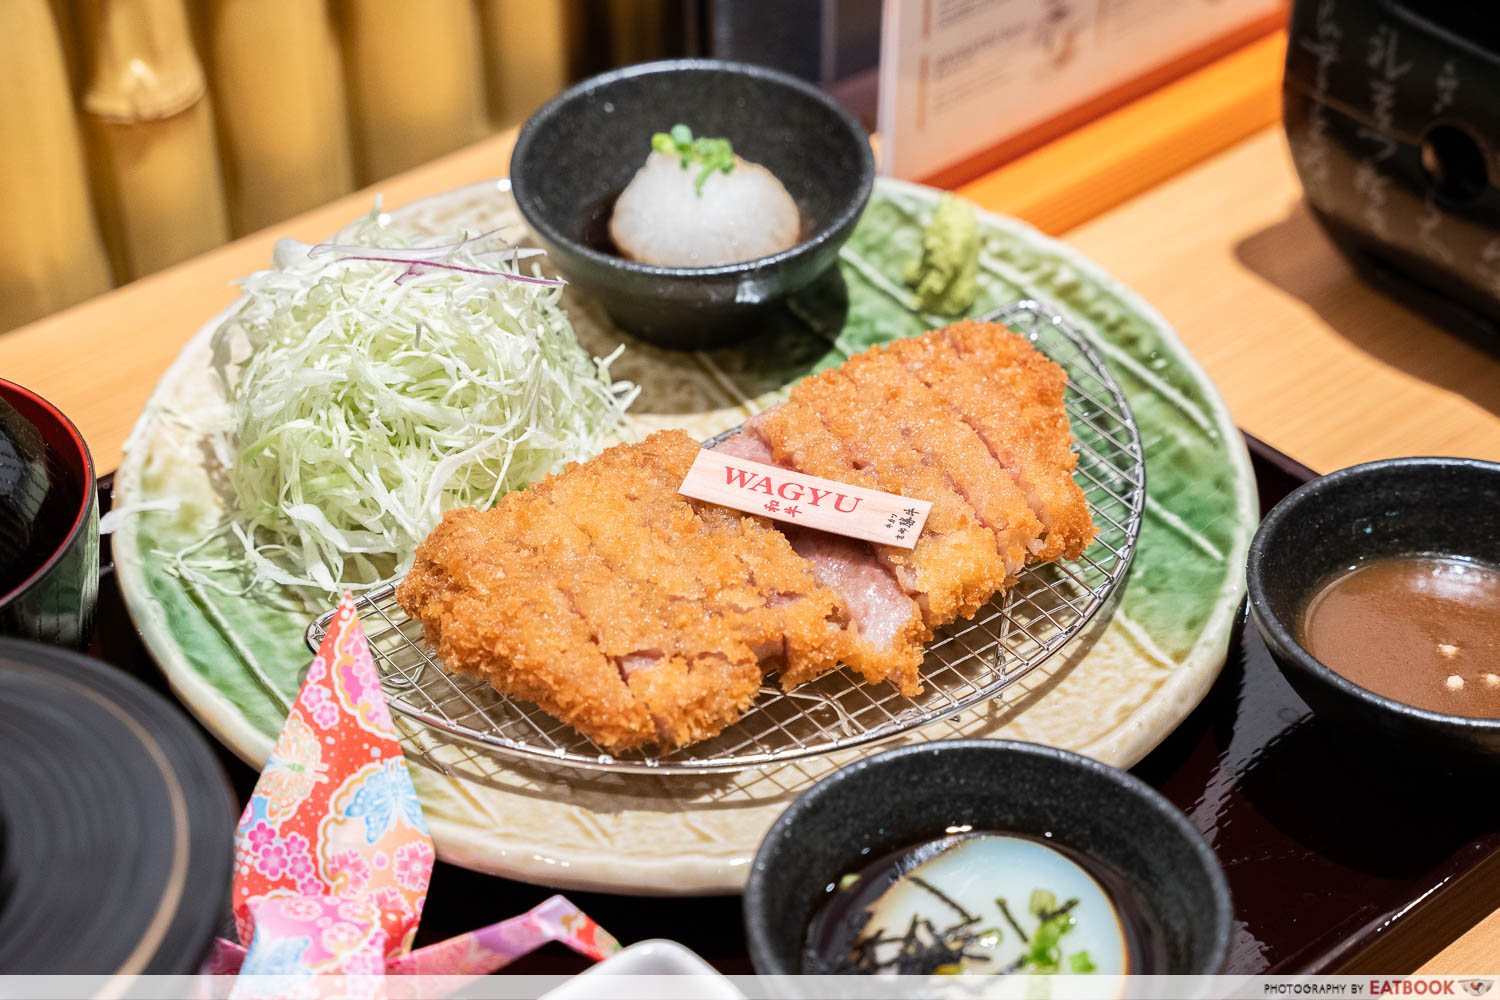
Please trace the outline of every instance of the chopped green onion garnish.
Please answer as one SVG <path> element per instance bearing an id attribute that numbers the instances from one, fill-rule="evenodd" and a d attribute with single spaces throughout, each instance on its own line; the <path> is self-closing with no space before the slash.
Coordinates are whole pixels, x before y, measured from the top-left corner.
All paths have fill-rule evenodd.
<path id="1" fill-rule="evenodd" d="M 734 152 L 729 140 L 722 138 L 694 138 L 691 128 L 680 123 L 673 126 L 669 132 L 656 132 L 652 138 L 652 147 L 655 151 L 668 154 L 676 153 L 684 170 L 695 164 L 703 167 L 695 180 L 695 191 L 700 197 L 703 185 L 709 176 L 716 171 L 728 174 L 734 166 Z"/>
<path id="2" fill-rule="evenodd" d="M 1069 956 L 1068 962 L 1071 971 L 1075 973 L 1090 973 L 1095 972 L 1097 968 L 1091 959 L 1087 951 L 1080 951 Z"/>
<path id="3" fill-rule="evenodd" d="M 1068 928 L 1059 921 L 1044 922 L 1037 929 L 1030 944 L 1029 957 L 1030 961 L 1037 966 L 1052 970 L 1059 964 L 1060 954 L 1058 943 L 1061 936 Z"/>

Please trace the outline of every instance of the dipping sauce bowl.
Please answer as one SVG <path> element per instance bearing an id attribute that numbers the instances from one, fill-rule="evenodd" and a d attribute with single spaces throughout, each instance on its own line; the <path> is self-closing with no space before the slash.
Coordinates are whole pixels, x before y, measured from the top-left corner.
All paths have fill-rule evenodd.
<path id="1" fill-rule="evenodd" d="M 1377 461 L 1340 470 L 1306 484 L 1288 496 L 1266 516 L 1252 542 L 1246 567 L 1250 610 L 1275 662 L 1301 698 L 1319 715 L 1347 728 L 1352 739 L 1399 753 L 1431 754 L 1457 761 L 1500 763 L 1500 719 L 1446 713 L 1407 704 L 1361 686 L 1309 653 L 1301 637 L 1302 622 L 1310 601 L 1336 574 L 1378 559 L 1418 555 L 1464 560 L 1482 568 L 1500 568 L 1500 464 L 1462 458 L 1418 457 Z M 1430 623 L 1421 621 L 1424 637 Z"/>

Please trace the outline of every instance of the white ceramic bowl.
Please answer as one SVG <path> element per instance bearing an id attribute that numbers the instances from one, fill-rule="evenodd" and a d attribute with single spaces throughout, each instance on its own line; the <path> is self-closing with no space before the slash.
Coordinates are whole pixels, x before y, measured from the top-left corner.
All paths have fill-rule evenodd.
<path id="1" fill-rule="evenodd" d="M 545 995 L 541 1000 L 618 1000 L 623 997 L 645 997 L 690 1000 L 745 1000 L 744 995 L 725 977 L 692 951 L 673 941 L 657 939 L 635 943 Z M 620 977 L 638 977 L 628 984 L 620 982 Z"/>

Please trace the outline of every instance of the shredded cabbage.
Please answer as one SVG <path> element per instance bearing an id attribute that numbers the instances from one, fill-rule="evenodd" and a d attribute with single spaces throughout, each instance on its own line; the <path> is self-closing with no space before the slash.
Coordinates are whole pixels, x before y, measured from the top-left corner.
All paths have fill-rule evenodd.
<path id="1" fill-rule="evenodd" d="M 214 364 L 232 410 L 232 424 L 222 442 L 235 506 L 228 534 L 253 580 L 325 592 L 370 589 L 405 575 L 417 546 L 447 510 L 459 506 L 488 507 L 504 494 L 596 453 L 619 423 L 636 390 L 608 376 L 613 358 L 593 359 L 583 350 L 559 301 L 561 283 L 519 272 L 517 260 L 534 252 L 507 246 L 493 233 L 432 244 L 410 240 L 386 227 L 378 201 L 372 213 L 348 227 L 334 242 L 313 247 L 283 239 L 277 246 L 274 266 L 241 282 L 248 301 L 214 335 Z"/>

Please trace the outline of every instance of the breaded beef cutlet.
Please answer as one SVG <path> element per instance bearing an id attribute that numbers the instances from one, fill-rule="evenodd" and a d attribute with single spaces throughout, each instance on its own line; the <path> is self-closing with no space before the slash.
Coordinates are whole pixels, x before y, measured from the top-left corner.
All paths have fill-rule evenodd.
<path id="1" fill-rule="evenodd" d="M 909 370 L 978 435 L 1020 488 L 1043 527 L 1042 543 L 1033 560 L 1039 562 L 1078 558 L 1096 535 L 1084 494 L 1071 476 L 1077 461 L 1063 397 L 1067 377 L 1063 369 L 1037 351 L 1028 340 L 995 323 L 964 321 L 924 336 L 897 341 L 870 353 L 887 355 Z"/>
<path id="2" fill-rule="evenodd" d="M 916 603 L 905 593 L 889 567 L 878 558 L 870 542 L 803 527 L 753 517 L 767 530 L 781 532 L 808 566 L 814 579 L 836 593 L 842 599 L 848 620 L 843 653 L 844 660 L 870 684 L 889 680 L 906 695 L 916 695 L 921 689 L 919 670 L 924 654 L 923 644 L 932 636 Z M 767 444 L 750 434 L 742 432 L 723 441 L 714 450 L 767 465 L 777 465 Z M 789 690 L 829 668 L 810 664 L 782 669 L 782 687 Z M 704 503 L 703 514 L 713 511 L 726 520 L 738 519 L 737 512 Z"/>
<path id="3" fill-rule="evenodd" d="M 450 668 L 479 675 L 507 694 L 532 701 L 610 750 L 682 745 L 713 736 L 740 717 L 760 692 L 764 672 L 776 668 L 788 690 L 844 662 L 870 683 L 889 681 L 910 697 L 921 691 L 922 646 L 936 627 L 972 613 L 1011 583 L 1026 564 L 1078 557 L 1096 535 L 1085 496 L 1071 477 L 1076 462 L 1064 400 L 1066 373 L 1002 325 L 965 322 L 867 352 L 794 386 L 788 402 L 759 414 L 718 448 L 731 455 L 932 503 L 928 521 L 911 549 L 868 543 L 681 497 L 677 491 L 700 448 L 681 431 L 661 431 L 638 444 L 618 446 L 504 498 L 490 512 L 451 511 L 422 545 L 397 597 Z"/>

